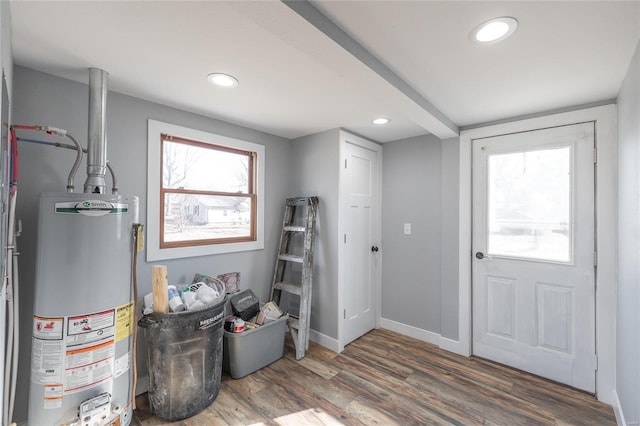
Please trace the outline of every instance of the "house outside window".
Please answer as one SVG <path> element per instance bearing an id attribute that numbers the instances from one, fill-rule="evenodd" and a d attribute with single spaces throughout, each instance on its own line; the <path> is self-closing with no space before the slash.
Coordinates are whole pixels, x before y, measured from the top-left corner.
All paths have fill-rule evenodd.
<path id="1" fill-rule="evenodd" d="M 264 146 L 223 136 L 149 120 L 148 149 L 149 158 L 147 206 L 147 260 L 157 260 L 258 249 L 263 248 L 264 164 Z"/>

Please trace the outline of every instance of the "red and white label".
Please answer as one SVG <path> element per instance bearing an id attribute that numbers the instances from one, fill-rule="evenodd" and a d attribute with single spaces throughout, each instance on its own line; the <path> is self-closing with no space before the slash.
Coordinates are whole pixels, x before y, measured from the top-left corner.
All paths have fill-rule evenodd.
<path id="1" fill-rule="evenodd" d="M 90 345 L 81 347 L 67 348 L 65 356 L 64 389 L 64 394 L 74 393 L 103 382 L 112 378 L 114 365 L 115 341 L 112 339 L 96 345 Z"/>

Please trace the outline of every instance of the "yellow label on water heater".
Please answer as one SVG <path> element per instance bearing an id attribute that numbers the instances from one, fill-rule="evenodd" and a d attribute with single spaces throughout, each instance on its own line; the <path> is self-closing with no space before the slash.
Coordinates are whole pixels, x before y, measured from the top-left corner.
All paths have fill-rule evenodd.
<path id="1" fill-rule="evenodd" d="M 140 252 L 144 250 L 144 238 L 143 227 L 145 226 L 140 224 L 136 229 L 137 234 L 136 238 L 137 246 L 136 248 L 138 252 Z"/>
<path id="2" fill-rule="evenodd" d="M 129 337 L 132 333 L 134 324 L 134 305 L 133 301 L 127 303 L 116 308 L 116 330 L 115 339 L 116 343 Z"/>

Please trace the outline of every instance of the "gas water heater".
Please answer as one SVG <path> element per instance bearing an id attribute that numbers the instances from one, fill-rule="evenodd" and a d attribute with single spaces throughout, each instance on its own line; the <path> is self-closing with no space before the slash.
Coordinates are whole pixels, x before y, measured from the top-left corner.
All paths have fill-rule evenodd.
<path id="1" fill-rule="evenodd" d="M 131 380 L 133 309 L 131 290 L 132 229 L 138 218 L 138 201 L 135 197 L 55 193 L 41 195 L 39 209 L 38 238 L 33 325 L 29 419 L 29 425 L 61 425 L 77 418 L 84 424 L 93 425 L 105 415 L 109 417 L 114 409 L 123 411 L 123 420 L 131 418 Z"/>
<path id="2" fill-rule="evenodd" d="M 106 146 L 104 115 L 106 103 L 106 72 L 90 68 L 89 135 L 87 153 L 87 179 L 84 193 L 48 193 L 41 195 L 39 203 L 32 340 L 31 375 L 29 398 L 29 426 L 56 425 L 128 425 L 131 421 L 134 395 L 132 365 L 134 357 L 132 338 L 134 330 L 134 299 L 131 286 L 133 257 L 135 253 L 133 230 L 138 220 L 138 197 L 105 194 Z"/>

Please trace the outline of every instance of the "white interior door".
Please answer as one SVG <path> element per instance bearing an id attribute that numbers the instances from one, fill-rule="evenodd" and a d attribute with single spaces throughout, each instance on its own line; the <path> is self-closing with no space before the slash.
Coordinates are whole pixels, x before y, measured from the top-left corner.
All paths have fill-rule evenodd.
<path id="1" fill-rule="evenodd" d="M 342 145 L 343 168 L 342 175 L 344 193 L 342 199 L 341 221 L 343 221 L 343 255 L 340 260 L 343 273 L 341 281 L 343 302 L 342 320 L 343 324 L 340 339 L 342 345 L 346 345 L 374 328 L 376 324 L 376 282 L 378 274 L 378 220 L 379 216 L 378 193 L 378 151 L 351 142 L 348 138 Z"/>
<path id="2" fill-rule="evenodd" d="M 595 392 L 595 318 L 594 163 L 594 123 L 578 124 L 481 139 L 473 140 L 473 354 L 591 392 Z"/>

